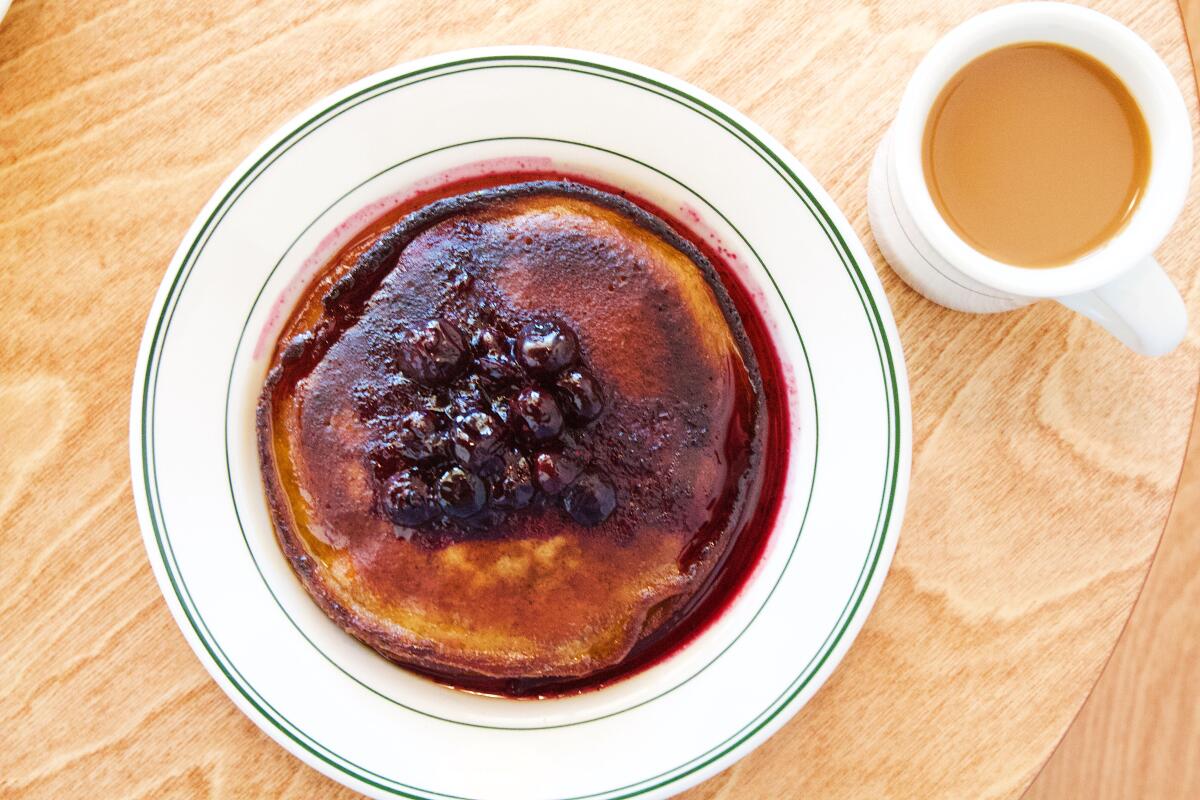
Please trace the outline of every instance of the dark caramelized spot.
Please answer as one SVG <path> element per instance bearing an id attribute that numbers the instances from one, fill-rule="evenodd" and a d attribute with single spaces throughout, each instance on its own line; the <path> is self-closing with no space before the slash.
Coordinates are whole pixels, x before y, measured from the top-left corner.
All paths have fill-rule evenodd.
<path id="1" fill-rule="evenodd" d="M 578 423 L 588 423 L 600 416 L 604 408 L 604 399 L 600 384 L 590 372 L 583 368 L 573 367 L 560 374 L 555 383 L 558 395 L 562 402 L 562 406 L 572 420 Z"/>
<path id="2" fill-rule="evenodd" d="M 553 452 L 541 452 L 534 457 L 534 467 L 536 480 L 539 488 L 548 495 L 554 496 L 560 493 L 576 480 L 580 473 L 581 468 L 577 461 L 566 455 Z"/>
<path id="3" fill-rule="evenodd" d="M 526 387 L 520 391 L 512 401 L 512 421 L 517 432 L 527 441 L 537 443 L 548 441 L 558 436 L 563 431 L 563 417 L 557 402 L 549 392 L 536 387 Z"/>
<path id="4" fill-rule="evenodd" d="M 578 341 L 574 331 L 556 320 L 542 319 L 526 324 L 521 330 L 516 340 L 515 351 L 517 361 L 529 372 L 536 375 L 552 375 L 575 361 L 578 356 Z"/>
<path id="5" fill-rule="evenodd" d="M 446 514 L 459 518 L 471 517 L 483 509 L 487 499 L 486 486 L 479 477 L 457 466 L 453 466 L 444 472 L 439 479 L 437 489 L 438 500 Z"/>
<path id="6" fill-rule="evenodd" d="M 393 475 L 385 482 L 381 504 L 386 515 L 397 525 L 414 526 L 427 522 L 435 516 L 437 509 L 430 488 L 423 478 L 413 470 L 404 470 Z"/>
<path id="7" fill-rule="evenodd" d="M 563 495 L 563 507 L 572 518 L 580 524 L 589 527 L 599 525 L 611 515 L 616 506 L 616 497 L 613 485 L 605 478 L 593 472 L 589 472 L 582 475 L 566 489 Z"/>
<path id="8" fill-rule="evenodd" d="M 420 329 L 408 331 L 401 337 L 396 362 L 400 370 L 410 379 L 427 386 L 440 386 L 450 381 L 462 371 L 469 354 L 467 343 L 461 332 L 455 326 L 444 320 L 430 320 Z"/>

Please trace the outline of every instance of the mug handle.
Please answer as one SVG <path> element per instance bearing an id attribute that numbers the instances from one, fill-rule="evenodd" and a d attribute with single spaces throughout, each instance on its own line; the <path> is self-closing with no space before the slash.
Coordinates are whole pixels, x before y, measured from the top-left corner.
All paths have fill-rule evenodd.
<path id="1" fill-rule="evenodd" d="M 1100 324 L 1119 340 L 1137 353 L 1150 356 L 1164 355 L 1174 349 L 1184 338 L 1187 325 L 1187 312 L 1179 292 L 1155 258 L 1147 257 L 1136 266 L 1109 283 L 1088 292 L 1056 298 L 1061 303 Z"/>

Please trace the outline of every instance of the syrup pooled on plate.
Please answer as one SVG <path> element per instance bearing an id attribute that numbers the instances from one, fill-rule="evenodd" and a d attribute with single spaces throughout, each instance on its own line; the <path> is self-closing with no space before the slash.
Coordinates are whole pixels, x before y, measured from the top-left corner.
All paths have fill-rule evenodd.
<path id="1" fill-rule="evenodd" d="M 260 457 L 275 529 L 284 553 L 314 600 L 335 622 L 388 659 L 460 688 L 508 696 L 557 696 L 603 685 L 658 661 L 690 640 L 731 601 L 760 556 L 780 502 L 787 459 L 788 419 L 780 367 L 763 322 L 731 273 L 658 215 L 622 196 L 574 181 L 525 179 L 511 183 L 496 175 L 418 198 L 377 222 L 338 254 L 307 291 L 280 339 L 258 408 Z"/>

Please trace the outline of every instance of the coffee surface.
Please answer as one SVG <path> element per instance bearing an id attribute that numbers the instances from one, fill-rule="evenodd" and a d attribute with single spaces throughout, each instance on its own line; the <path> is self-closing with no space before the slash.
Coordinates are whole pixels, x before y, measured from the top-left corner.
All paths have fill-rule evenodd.
<path id="1" fill-rule="evenodd" d="M 930 111 L 923 140 L 923 168 L 929 191 L 941 215 L 963 240 L 992 259 L 1021 267 L 1052 267 L 1069 263 L 1103 244 L 1122 228 L 1135 209 L 1146 184 L 1151 162 L 1151 147 L 1145 119 L 1128 89 L 1112 71 L 1090 56 L 1071 48 L 1045 43 L 1028 43 L 1003 47 L 980 56 L 960 70 L 941 92 Z"/>

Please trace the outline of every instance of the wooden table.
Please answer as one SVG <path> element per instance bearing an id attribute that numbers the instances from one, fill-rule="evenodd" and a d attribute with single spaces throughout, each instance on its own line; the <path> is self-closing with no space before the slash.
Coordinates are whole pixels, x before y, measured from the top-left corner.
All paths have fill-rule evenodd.
<path id="1" fill-rule="evenodd" d="M 225 174 L 266 134 L 316 98 L 349 81 L 402 60 L 448 49 L 492 43 L 553 43 L 605 51 L 676 73 L 738 106 L 797 153 L 845 210 L 880 270 L 902 334 L 912 384 L 915 444 L 912 489 L 900 547 L 876 609 L 839 671 L 794 721 L 753 755 L 687 795 L 690 799 L 819 797 L 1014 797 L 1033 779 L 1094 684 L 1140 589 L 1172 502 L 1191 417 L 1200 353 L 1195 336 L 1164 360 L 1138 359 L 1088 322 L 1048 303 L 1003 316 L 973 317 L 946 312 L 914 295 L 884 266 L 867 228 L 864 200 L 869 159 L 898 102 L 905 78 L 941 32 L 994 2 L 741 2 L 447 4 L 243 2 L 165 6 L 151 0 L 32 4 L 18 2 L 0 28 L 0 421 L 0 795 L 8 797 L 338 797 L 351 795 L 269 742 L 212 684 L 172 623 L 146 562 L 131 500 L 126 445 L 130 377 L 142 323 L 158 281 L 188 224 Z M 1169 1 L 1107 0 L 1093 4 L 1128 24 L 1164 55 L 1195 113 L 1196 103 L 1178 11 Z M 1200 245 L 1200 207 L 1193 199 L 1159 255 L 1198 315 L 1200 302 L 1194 254 Z"/>

